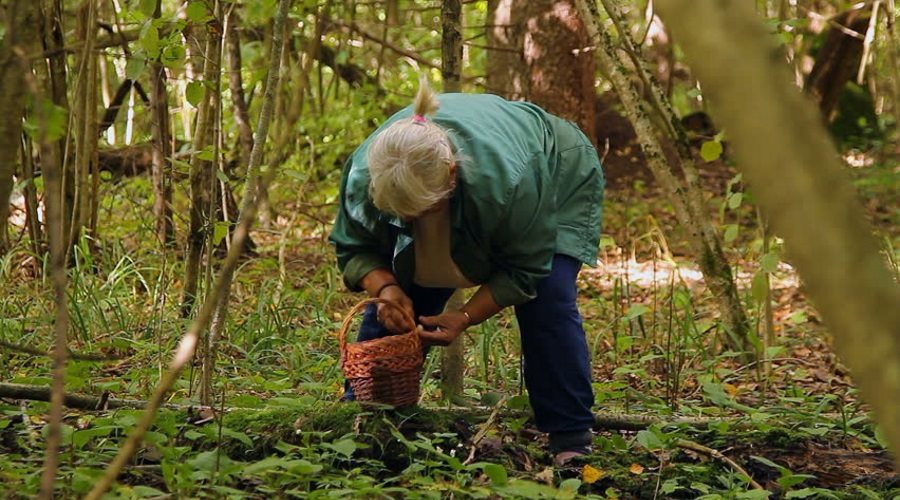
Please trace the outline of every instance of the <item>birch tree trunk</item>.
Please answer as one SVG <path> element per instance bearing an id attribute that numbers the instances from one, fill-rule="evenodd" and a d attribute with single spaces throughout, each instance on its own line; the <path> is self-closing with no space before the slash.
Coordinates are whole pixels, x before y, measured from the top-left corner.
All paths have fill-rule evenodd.
<path id="1" fill-rule="evenodd" d="M 649 168 L 672 204 L 679 224 L 688 232 L 687 240 L 699 262 L 707 286 L 716 300 L 726 335 L 725 342 L 737 352 L 750 352 L 751 346 L 748 336 L 749 324 L 734 281 L 731 267 L 724 255 L 720 239 L 703 204 L 703 197 L 696 183 L 696 170 L 683 141 L 678 137 L 682 134 L 664 92 L 637 60 L 636 67 L 645 89 L 638 88 L 637 83 L 629 77 L 608 32 L 598 27 L 599 14 L 593 1 L 577 0 L 578 7 L 591 38 L 595 41 L 597 58 L 601 72 L 610 79 L 634 128 Z M 663 134 L 671 137 L 679 153 L 667 156 L 654 124 L 643 107 L 643 90 L 649 91 L 652 104 L 663 122 Z M 603 0 L 615 22 L 618 12 L 610 0 Z M 685 173 L 685 182 L 680 181 L 672 172 L 672 166 Z M 625 41 L 630 34 L 620 31 L 620 37 Z M 676 165 L 669 166 L 669 156 L 675 161 Z"/>
<path id="2" fill-rule="evenodd" d="M 444 92 L 461 92 L 462 38 L 462 6 L 460 0 L 444 0 L 441 9 L 442 31 L 442 68 L 443 88 Z M 464 336 L 459 336 L 455 341 L 441 350 L 441 385 L 443 398 L 449 401 L 453 401 L 461 396 L 464 386 L 464 367 L 465 345 Z M 463 290 L 457 289 L 452 295 L 445 306 L 445 310 L 460 310 L 464 304 Z"/>
<path id="3" fill-rule="evenodd" d="M 658 7 L 662 16 L 673 28 L 717 113 L 717 121 L 727 128 L 739 164 L 775 231 L 785 238 L 787 251 L 803 278 L 806 290 L 834 334 L 836 348 L 851 369 L 865 399 L 870 403 L 894 450 L 900 450 L 900 319 L 900 288 L 885 265 L 856 195 L 816 109 L 792 84 L 792 76 L 781 60 L 765 26 L 748 3 L 732 3 L 727 6 L 716 0 L 660 0 Z"/>
<path id="4" fill-rule="evenodd" d="M 222 294 L 229 292 L 235 270 L 244 245 L 244 241 L 256 216 L 258 199 L 257 195 L 259 183 L 266 184 L 276 171 L 273 167 L 261 175 L 260 167 L 274 105 L 274 96 L 279 84 L 281 47 L 283 43 L 283 29 L 292 0 L 280 0 L 276 13 L 271 58 L 271 64 L 251 156 L 239 220 L 234 239 L 215 282 L 196 317 L 181 340 L 168 368 L 149 401 L 145 411 L 136 425 L 105 472 L 85 498 L 89 500 L 98 500 L 109 488 L 137 448 L 149 427 L 153 422 L 166 394 L 178 378 L 183 368 L 190 360 L 199 341 L 200 333 L 207 327 Z"/>
<path id="5" fill-rule="evenodd" d="M 26 68 L 30 69 L 30 63 L 24 59 L 31 49 L 37 46 L 37 30 L 32 29 L 39 21 L 39 13 L 35 2 L 24 0 L 14 0 L 7 7 L 4 39 L 0 47 L 0 116 L 5 117 L 0 122 L 0 256 L 4 255 L 8 248 L 7 222 L 9 215 L 9 198 L 12 192 L 16 161 L 20 149 L 23 115 L 25 110 Z"/>

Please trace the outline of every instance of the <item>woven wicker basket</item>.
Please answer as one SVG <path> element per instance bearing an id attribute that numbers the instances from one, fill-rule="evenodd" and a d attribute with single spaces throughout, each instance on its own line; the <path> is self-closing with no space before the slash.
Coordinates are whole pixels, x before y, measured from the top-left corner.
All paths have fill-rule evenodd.
<path id="1" fill-rule="evenodd" d="M 346 336 L 355 315 L 371 303 L 383 303 L 396 308 L 408 317 L 408 314 L 393 302 L 377 298 L 370 298 L 360 302 L 351 309 L 344 320 L 338 334 L 340 345 L 342 369 L 358 402 L 373 402 L 397 407 L 417 404 L 419 398 L 421 373 L 424 358 L 421 339 L 416 329 L 404 334 L 388 336 L 376 339 L 354 343 L 347 343 Z"/>

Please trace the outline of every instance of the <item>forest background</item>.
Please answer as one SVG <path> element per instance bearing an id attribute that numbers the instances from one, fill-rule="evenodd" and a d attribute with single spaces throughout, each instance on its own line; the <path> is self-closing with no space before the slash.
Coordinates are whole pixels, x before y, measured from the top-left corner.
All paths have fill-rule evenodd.
<path id="1" fill-rule="evenodd" d="M 900 444 L 900 350 L 897 114 L 900 103 L 900 58 L 895 1 L 759 0 L 732 6 L 710 0 L 621 1 L 517 0 L 418 2 L 394 0 L 122 1 L 3 0 L 0 4 L 0 155 L 0 224 L 0 416 L 0 490 L 11 498 L 35 496 L 214 497 L 286 496 L 704 498 L 892 498 L 900 493 L 887 443 Z M 391 411 L 338 402 L 342 382 L 336 333 L 350 307 L 363 297 L 345 291 L 326 240 L 335 211 L 341 167 L 351 151 L 389 115 L 410 102 L 421 75 L 442 91 L 488 92 L 531 101 L 578 124 L 597 145 L 608 181 L 598 266 L 582 270 L 579 298 L 593 358 L 597 415 L 595 455 L 568 468 L 554 469 L 527 411 L 514 318 L 506 313 L 474 328 L 456 348 L 433 351 L 426 363 L 421 407 Z"/>

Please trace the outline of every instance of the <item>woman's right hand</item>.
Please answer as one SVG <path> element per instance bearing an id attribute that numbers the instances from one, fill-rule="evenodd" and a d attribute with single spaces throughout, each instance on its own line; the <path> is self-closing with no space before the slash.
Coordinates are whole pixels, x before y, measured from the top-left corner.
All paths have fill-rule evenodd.
<path id="1" fill-rule="evenodd" d="M 380 293 L 379 298 L 391 301 L 405 311 L 405 315 L 400 312 L 396 307 L 382 303 L 377 304 L 377 312 L 379 322 L 392 333 L 400 334 L 409 332 L 415 328 L 415 324 L 411 320 L 414 316 L 413 302 L 405 293 L 400 286 L 394 285 L 384 288 Z"/>

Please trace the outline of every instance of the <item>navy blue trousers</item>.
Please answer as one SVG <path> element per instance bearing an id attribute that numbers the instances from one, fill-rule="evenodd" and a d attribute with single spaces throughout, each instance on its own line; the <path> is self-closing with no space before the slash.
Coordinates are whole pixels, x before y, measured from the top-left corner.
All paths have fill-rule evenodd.
<path id="1" fill-rule="evenodd" d="M 591 383 L 590 359 L 581 317 L 576 304 L 576 278 L 581 266 L 581 261 L 566 255 L 558 254 L 554 256 L 550 275 L 538 282 L 536 299 L 514 307 L 520 331 L 524 360 L 524 378 L 538 429 L 550 434 L 551 448 L 568 449 L 590 445 L 590 430 L 594 421 L 591 409 L 594 399 Z M 421 287 L 414 284 L 406 293 L 412 300 L 416 317 L 439 315 L 455 289 Z M 378 322 L 376 306 L 371 304 L 366 311 L 358 335 L 358 342 L 386 336 L 389 332 Z"/>

